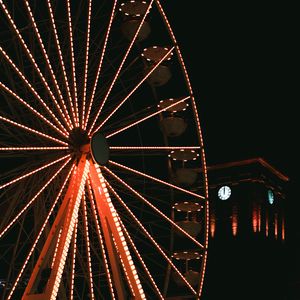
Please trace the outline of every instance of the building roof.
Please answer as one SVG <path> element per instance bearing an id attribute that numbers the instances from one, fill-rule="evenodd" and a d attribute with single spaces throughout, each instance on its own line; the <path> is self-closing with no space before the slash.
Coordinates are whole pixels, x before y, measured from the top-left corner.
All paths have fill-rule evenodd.
<path id="1" fill-rule="evenodd" d="M 207 167 L 208 171 L 218 170 L 233 167 L 243 166 L 255 164 L 258 164 L 265 168 L 276 176 L 280 179 L 285 182 L 289 181 L 289 177 L 288 177 L 279 171 L 274 167 L 267 162 L 267 161 L 260 157 L 256 158 L 255 158 L 237 161 L 219 164 L 213 165 Z"/>

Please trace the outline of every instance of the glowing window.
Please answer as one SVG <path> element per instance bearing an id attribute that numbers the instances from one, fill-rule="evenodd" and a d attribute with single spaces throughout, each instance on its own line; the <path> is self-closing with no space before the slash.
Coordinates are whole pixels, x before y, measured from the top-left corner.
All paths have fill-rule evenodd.
<path id="1" fill-rule="evenodd" d="M 274 194 L 272 190 L 268 190 L 268 202 L 271 204 L 275 203 L 274 202 Z"/>

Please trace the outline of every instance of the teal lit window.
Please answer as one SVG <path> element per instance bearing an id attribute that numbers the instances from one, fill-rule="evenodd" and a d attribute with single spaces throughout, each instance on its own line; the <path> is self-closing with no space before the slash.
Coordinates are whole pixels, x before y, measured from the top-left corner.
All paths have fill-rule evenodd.
<path id="1" fill-rule="evenodd" d="M 271 204 L 275 203 L 274 202 L 274 194 L 272 190 L 268 190 L 268 202 Z"/>

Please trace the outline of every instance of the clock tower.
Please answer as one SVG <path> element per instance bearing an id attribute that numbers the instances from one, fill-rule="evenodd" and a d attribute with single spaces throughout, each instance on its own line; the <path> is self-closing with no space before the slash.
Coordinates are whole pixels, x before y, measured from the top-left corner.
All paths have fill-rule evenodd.
<path id="1" fill-rule="evenodd" d="M 269 299 L 276 300 L 283 299 L 286 278 L 285 274 L 286 234 L 286 200 L 285 188 L 289 179 L 262 158 L 256 158 L 247 160 L 231 162 L 208 167 L 210 208 L 210 226 L 209 233 L 210 237 L 209 252 L 205 289 L 203 299 L 218 299 L 221 294 L 223 299 Z"/>

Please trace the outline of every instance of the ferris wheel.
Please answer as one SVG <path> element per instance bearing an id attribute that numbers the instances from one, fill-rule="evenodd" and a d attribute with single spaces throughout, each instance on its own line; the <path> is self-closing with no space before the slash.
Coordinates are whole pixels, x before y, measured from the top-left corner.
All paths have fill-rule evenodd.
<path id="1" fill-rule="evenodd" d="M 200 299 L 204 280 L 208 241 L 208 190 L 204 149 L 195 99 L 183 59 L 169 22 L 159 0 L 102 1 L 40 0 L 8 1 L 0 0 L 0 142 L 0 299 L 48 300 L 59 299 Z"/>

